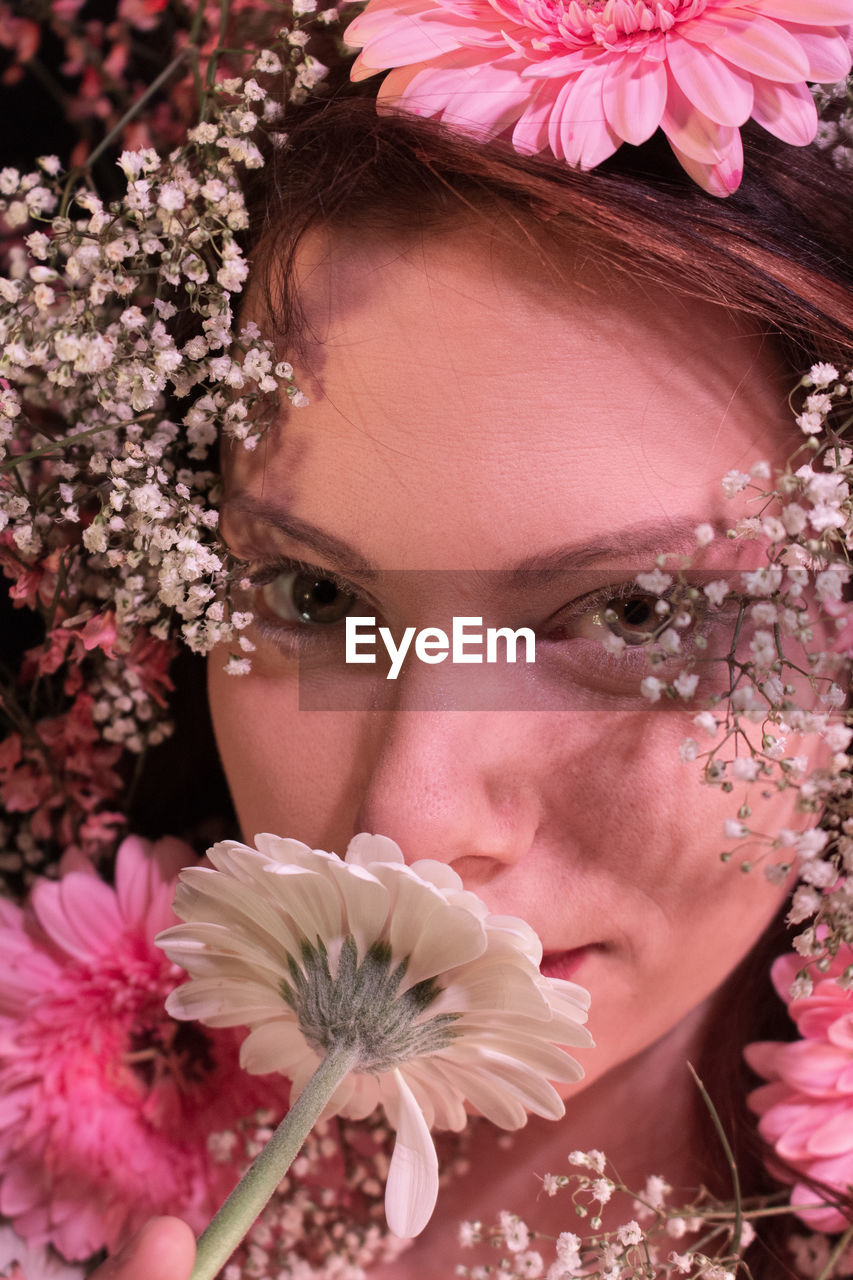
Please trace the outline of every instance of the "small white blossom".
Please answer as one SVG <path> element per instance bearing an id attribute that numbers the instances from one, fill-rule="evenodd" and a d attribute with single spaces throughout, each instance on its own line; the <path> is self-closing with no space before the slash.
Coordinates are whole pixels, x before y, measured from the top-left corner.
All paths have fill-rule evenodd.
<path id="1" fill-rule="evenodd" d="M 163 184 L 158 194 L 157 201 L 158 206 L 169 212 L 177 212 L 184 208 L 186 201 L 185 192 L 174 182 L 169 181 Z"/>
<path id="2" fill-rule="evenodd" d="M 681 647 L 681 637 L 673 627 L 669 627 L 658 636 L 658 642 L 661 648 L 666 652 L 672 654 L 678 652 Z"/>
<path id="3" fill-rule="evenodd" d="M 581 1264 L 580 1252 L 582 1245 L 581 1239 L 575 1234 L 568 1232 L 563 1232 L 558 1235 L 555 1246 L 556 1255 L 558 1260 L 565 1267 L 570 1269 L 578 1269 Z"/>
<path id="4" fill-rule="evenodd" d="M 570 1152 L 567 1158 L 570 1164 L 577 1167 L 589 1168 L 600 1174 L 604 1173 L 606 1166 L 606 1155 L 601 1151 L 594 1148 L 586 1152 L 579 1150 L 574 1150 Z"/>
<path id="5" fill-rule="evenodd" d="M 722 486 L 725 497 L 732 498 L 749 484 L 751 478 L 749 474 L 736 470 L 731 470 L 723 477 Z"/>
<path id="6" fill-rule="evenodd" d="M 616 1237 L 623 1246 L 628 1247 L 640 1243 L 643 1237 L 642 1230 L 636 1220 L 632 1220 L 616 1229 Z"/>
<path id="7" fill-rule="evenodd" d="M 818 827 L 814 827 L 797 837 L 794 846 L 800 858 L 805 861 L 814 857 L 824 849 L 829 837 L 826 831 Z"/>
<path id="8" fill-rule="evenodd" d="M 503 1210 L 500 1214 L 500 1226 L 504 1244 L 509 1252 L 517 1253 L 527 1249 L 530 1237 L 527 1225 L 517 1216 Z"/>
<path id="9" fill-rule="evenodd" d="M 772 632 L 761 629 L 756 631 L 750 643 L 750 650 L 753 660 L 757 667 L 766 669 L 774 663 L 778 657 L 775 638 Z"/>
<path id="10" fill-rule="evenodd" d="M 732 762 L 731 773 L 734 778 L 741 781 L 753 781 L 758 776 L 759 768 L 758 763 L 753 757 L 739 757 Z"/>
<path id="11" fill-rule="evenodd" d="M 746 594 L 754 596 L 769 596 L 780 589 L 783 576 L 783 568 L 775 566 L 764 566 L 752 571 L 746 571 L 741 574 L 741 580 L 742 588 Z"/>
<path id="12" fill-rule="evenodd" d="M 693 717 L 693 724 L 700 728 L 709 736 L 715 736 L 718 730 L 718 722 L 710 711 L 702 711 Z"/>
<path id="13" fill-rule="evenodd" d="M 688 1274 L 693 1268 L 693 1255 L 690 1253 L 679 1254 L 674 1251 L 670 1253 L 668 1260 L 680 1274 Z"/>
<path id="14" fill-rule="evenodd" d="M 241 676 L 248 675 L 251 670 L 251 663 L 249 659 L 242 659 L 232 655 L 227 661 L 225 667 L 225 673 L 234 676 Z"/>
<path id="15" fill-rule="evenodd" d="M 255 60 L 254 67 L 257 72 L 264 74 L 276 74 L 282 71 L 282 65 L 277 55 L 272 50 L 264 50 L 260 52 Z"/>
<path id="16" fill-rule="evenodd" d="M 820 388 L 826 387 L 837 380 L 839 376 L 838 371 L 832 364 L 826 363 L 817 363 L 811 366 L 809 373 L 809 377 L 811 382 L 815 387 Z"/>
<path id="17" fill-rule="evenodd" d="M 823 416 L 819 413 L 810 411 L 806 411 L 798 415 L 795 420 L 798 425 L 805 435 L 809 436 L 816 434 L 822 430 L 824 421 Z"/>
<path id="18" fill-rule="evenodd" d="M 672 576 L 656 567 L 654 570 L 637 574 L 635 580 L 638 587 L 643 591 L 658 595 L 662 595 L 672 584 Z"/>
<path id="19" fill-rule="evenodd" d="M 711 603 L 717 606 L 721 605 L 730 592 L 730 587 L 727 581 L 723 580 L 715 580 L 706 584 L 703 588 L 704 593 Z"/>
<path id="20" fill-rule="evenodd" d="M 641 695 L 651 702 L 656 702 L 660 700 L 662 690 L 664 686 L 662 681 L 658 677 L 648 676 L 641 681 L 640 688 Z"/>
<path id="21" fill-rule="evenodd" d="M 817 888 L 826 889 L 832 886 L 838 878 L 838 872 L 835 866 L 830 862 L 816 858 L 805 863 L 800 870 L 800 876 L 802 881 Z"/>

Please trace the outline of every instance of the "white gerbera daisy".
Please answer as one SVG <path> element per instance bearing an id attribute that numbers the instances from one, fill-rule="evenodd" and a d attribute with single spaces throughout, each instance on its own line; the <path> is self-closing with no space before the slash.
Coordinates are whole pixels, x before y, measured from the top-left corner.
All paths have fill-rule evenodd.
<path id="1" fill-rule="evenodd" d="M 251 1029 L 242 1047 L 241 1064 L 252 1073 L 279 1071 L 291 1079 L 294 1102 L 325 1060 L 344 1055 L 345 1073 L 330 1089 L 324 1113 L 363 1119 L 380 1103 L 398 1134 L 386 1189 L 386 1212 L 391 1230 L 404 1238 L 419 1233 L 432 1215 L 438 1188 L 437 1164 L 430 1126 L 460 1131 L 466 1123 L 465 1100 L 501 1128 L 514 1129 L 525 1124 L 528 1112 L 557 1120 L 564 1105 L 549 1080 L 575 1081 L 583 1070 L 560 1046 L 591 1046 L 585 1027 L 588 994 L 574 983 L 540 976 L 541 942 L 520 918 L 492 915 L 449 866 L 429 859 L 407 866 L 397 845 L 385 837 L 362 834 L 351 842 L 344 858 L 269 834 L 256 837 L 256 850 L 236 842 L 219 843 L 208 853 L 215 869 L 189 868 L 182 873 L 174 910 L 185 923 L 159 934 L 158 943 L 192 978 L 168 997 L 168 1011 L 177 1018 L 197 1019 L 211 1026 L 248 1025 Z"/>

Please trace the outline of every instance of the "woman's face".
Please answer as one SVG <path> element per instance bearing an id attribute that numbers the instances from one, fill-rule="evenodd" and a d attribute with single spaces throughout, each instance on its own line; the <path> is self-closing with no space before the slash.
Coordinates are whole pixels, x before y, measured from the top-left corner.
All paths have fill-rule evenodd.
<path id="1" fill-rule="evenodd" d="M 311 405 L 289 412 L 255 452 L 230 450 L 223 533 L 261 582 L 246 598 L 261 620 L 247 632 L 257 646 L 249 676 L 225 674 L 226 651 L 210 662 L 210 693 L 218 743 L 245 837 L 268 830 L 340 853 L 360 830 L 393 836 L 410 862 L 425 857 L 447 861 L 495 912 L 523 915 L 542 937 L 549 974 L 574 977 L 593 993 L 590 1027 L 599 1047 L 582 1055 L 589 1080 L 651 1043 L 700 1005 L 751 946 L 778 908 L 782 890 L 721 862 L 724 824 L 744 798 L 702 784 L 700 765 L 682 763 L 678 751 L 700 706 L 653 705 L 638 694 L 648 650 L 632 643 L 649 603 L 630 584 L 662 552 L 690 552 L 698 524 L 730 526 L 748 503 L 723 499 L 720 476 L 764 458 L 779 464 L 788 453 L 786 381 L 759 336 L 721 311 L 587 266 L 539 260 L 482 232 L 436 234 L 417 244 L 313 238 L 301 251 L 300 275 L 313 344 L 295 374 Z M 421 662 L 410 652 L 396 680 L 386 679 L 387 667 L 344 663 L 343 616 L 347 609 L 401 634 L 406 627 L 451 629 L 452 616 L 482 617 L 484 626 L 530 627 L 536 634 L 536 661 L 477 665 Z M 708 579 L 762 560 L 756 542 L 739 554 L 723 534 L 696 559 Z M 763 800 L 753 787 L 751 824 L 764 831 L 793 823 L 789 793 Z M 317 579 L 344 579 L 356 601 L 329 582 L 314 592 L 287 561 L 304 562 Z M 708 652 L 722 652 L 733 620 L 708 624 Z M 599 640 L 612 629 L 629 640 L 623 657 L 610 655 Z M 699 690 L 721 684 L 721 667 L 712 665 Z M 618 621 L 602 621 L 609 600 Z"/>

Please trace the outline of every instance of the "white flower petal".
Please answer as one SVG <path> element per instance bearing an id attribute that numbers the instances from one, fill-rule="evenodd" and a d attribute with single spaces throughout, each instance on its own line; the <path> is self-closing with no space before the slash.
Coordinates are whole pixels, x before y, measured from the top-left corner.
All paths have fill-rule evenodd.
<path id="1" fill-rule="evenodd" d="M 423 1060 L 415 1059 L 405 1063 L 401 1069 L 427 1116 L 432 1112 L 431 1127 L 458 1132 L 465 1128 L 468 1118 L 462 1093 L 453 1087 L 443 1070 L 443 1061 L 437 1054 Z"/>
<path id="2" fill-rule="evenodd" d="M 194 971 L 199 975 L 208 968 L 212 972 L 221 972 L 221 960 L 231 960 L 231 972 L 239 969 L 251 974 L 253 968 L 260 968 L 268 973 L 275 984 L 289 976 L 283 953 L 279 947 L 275 955 L 259 940 L 245 937 L 236 927 L 210 923 L 194 923 L 174 926 L 158 935 L 161 946 L 172 961 L 185 967 L 185 958 L 192 958 Z"/>
<path id="3" fill-rule="evenodd" d="M 388 935 L 394 957 L 409 957 L 403 988 L 408 988 L 440 972 L 471 961 L 483 953 L 487 945 L 485 931 L 481 922 L 467 910 L 449 905 L 437 890 L 432 893 L 424 892 L 424 883 L 416 879 L 408 868 L 380 867 L 375 872 L 388 887 L 393 899 Z M 442 925 L 437 928 L 436 923 L 440 916 Z"/>
<path id="4" fill-rule="evenodd" d="M 431 859 L 420 859 L 410 865 L 410 871 L 440 890 L 453 890 L 464 892 L 462 878 L 447 864 Z"/>
<path id="5" fill-rule="evenodd" d="M 489 953 L 463 967 L 457 967 L 447 976 L 445 988 L 430 1008 L 430 1013 L 478 1011 L 490 1010 L 496 1013 L 512 1011 L 521 1013 L 523 1017 L 544 1019 L 550 1017 L 550 1008 L 545 995 L 526 967 L 503 960 L 493 963 Z"/>
<path id="6" fill-rule="evenodd" d="M 543 954 L 542 943 L 535 931 L 521 918 L 503 915 L 491 914 L 487 917 L 491 942 L 490 951 L 497 955 L 500 942 L 508 952 L 517 957 L 519 950 L 528 957 L 533 965 L 538 968 Z M 499 938 L 500 933 L 506 935 L 503 939 Z"/>
<path id="7" fill-rule="evenodd" d="M 168 995 L 165 1006 L 171 1016 L 187 1020 L 200 1020 L 212 1027 L 250 1025 L 254 1022 L 279 1017 L 282 1010 L 282 1000 L 270 987 L 257 983 L 242 981 L 238 983 L 218 978 L 198 978 L 177 988 Z"/>
<path id="8" fill-rule="evenodd" d="M 270 892 L 278 904 L 288 915 L 297 929 L 312 943 L 319 939 L 330 941 L 343 937 L 344 925 L 340 897 L 332 883 L 319 872 L 284 865 L 270 864 L 266 872 Z"/>
<path id="9" fill-rule="evenodd" d="M 386 1185 L 385 1205 L 387 1222 L 392 1232 L 402 1238 L 410 1238 L 419 1234 L 427 1224 L 433 1212 L 438 1192 L 438 1164 L 434 1144 L 420 1108 L 399 1070 L 395 1069 L 393 1074 L 398 1090 L 399 1107 L 396 1121 L 397 1136 Z"/>
<path id="10" fill-rule="evenodd" d="M 398 845 L 388 837 L 366 833 L 362 833 L 355 836 L 349 843 L 344 858 L 345 862 L 368 867 L 373 863 L 404 863 L 404 857 Z"/>
<path id="11" fill-rule="evenodd" d="M 308 1049 L 303 1035 L 294 1018 L 290 1016 L 268 1021 L 254 1028 L 242 1043 L 240 1049 L 240 1064 L 246 1071 L 256 1074 L 280 1073 L 292 1078 L 294 1072 L 310 1060 L 311 1071 L 316 1067 L 317 1056 Z"/>
<path id="12" fill-rule="evenodd" d="M 186 922 L 214 922 L 243 929 L 249 934 L 262 937 L 268 947 L 277 945 L 283 952 L 298 954 L 298 941 L 268 897 L 261 896 L 252 887 L 207 868 L 192 868 L 182 872 L 175 896 L 174 908 L 177 915 Z"/>
<path id="13" fill-rule="evenodd" d="M 561 1048 L 549 1043 L 540 1035 L 524 1035 L 515 1027 L 511 1035 L 497 1031 L 490 1032 L 487 1025 L 476 1028 L 480 1033 L 467 1042 L 461 1037 L 439 1055 L 447 1059 L 475 1062 L 487 1066 L 493 1055 L 501 1056 L 510 1055 L 530 1069 L 534 1069 L 549 1079 L 565 1081 L 575 1081 L 581 1078 L 583 1073 L 578 1063 Z M 592 1042 L 585 1028 L 580 1028 L 581 1033 L 588 1039 L 583 1043 L 585 1048 Z M 463 1029 L 468 1029 L 467 1018 L 463 1024 Z"/>
<path id="14" fill-rule="evenodd" d="M 500 1079 L 490 1074 L 480 1063 L 469 1065 L 455 1061 L 443 1061 L 442 1065 L 462 1095 L 466 1097 L 483 1116 L 501 1128 L 513 1130 L 523 1127 L 527 1120 L 527 1110 Z"/>
<path id="15" fill-rule="evenodd" d="M 317 869 L 317 864 L 321 857 L 333 857 L 291 838 L 284 838 L 268 833 L 262 833 L 255 836 L 255 845 L 258 851 L 272 861 L 285 865 L 293 865 L 313 870 Z"/>
<path id="16" fill-rule="evenodd" d="M 391 899 L 387 889 L 374 875 L 365 868 L 356 864 L 348 865 L 338 860 L 328 865 L 328 873 L 336 885 L 344 904 L 349 931 L 355 939 L 360 959 L 364 956 L 369 947 L 383 935 L 391 903 Z"/>

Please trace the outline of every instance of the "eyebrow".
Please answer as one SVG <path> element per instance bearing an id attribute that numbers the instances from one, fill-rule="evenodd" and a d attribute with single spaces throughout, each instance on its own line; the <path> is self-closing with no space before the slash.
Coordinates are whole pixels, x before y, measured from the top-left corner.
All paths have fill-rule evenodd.
<path id="1" fill-rule="evenodd" d="M 653 556 L 662 551 L 687 551 L 696 549 L 695 528 L 702 523 L 710 523 L 716 534 L 724 533 L 726 525 L 719 521 L 706 521 L 699 516 L 639 522 L 597 539 L 565 544 L 527 558 L 510 568 L 492 571 L 511 582 L 533 573 L 545 578 L 565 572 L 597 566 L 605 568 L 608 560 L 624 563 L 629 557 Z M 294 515 L 279 505 L 258 499 L 245 493 L 233 495 L 223 503 L 222 515 L 239 514 L 272 527 L 352 573 L 358 573 L 367 581 L 375 581 L 381 572 L 378 566 L 345 541 Z"/>

